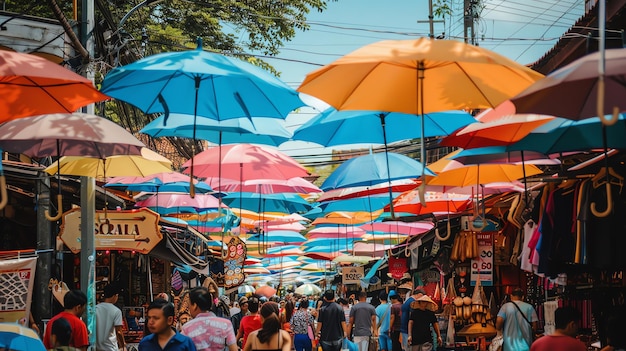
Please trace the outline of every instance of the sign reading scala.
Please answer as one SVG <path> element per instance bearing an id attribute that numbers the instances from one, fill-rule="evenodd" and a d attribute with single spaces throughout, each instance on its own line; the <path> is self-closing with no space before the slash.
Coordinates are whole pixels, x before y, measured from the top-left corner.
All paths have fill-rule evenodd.
<path id="1" fill-rule="evenodd" d="M 363 265 L 358 267 L 343 267 L 342 270 L 342 281 L 344 285 L 347 284 L 360 284 L 361 280 L 364 276 L 364 269 Z"/>
<path id="2" fill-rule="evenodd" d="M 147 254 L 161 241 L 163 237 L 159 229 L 159 214 L 147 209 L 143 208 L 138 210 L 116 211 L 96 211 L 95 220 L 95 250 L 124 250 Z M 81 234 L 80 230 L 81 218 L 80 207 L 64 212 L 59 236 L 66 246 L 74 253 L 80 252 L 81 246 L 80 242 Z"/>

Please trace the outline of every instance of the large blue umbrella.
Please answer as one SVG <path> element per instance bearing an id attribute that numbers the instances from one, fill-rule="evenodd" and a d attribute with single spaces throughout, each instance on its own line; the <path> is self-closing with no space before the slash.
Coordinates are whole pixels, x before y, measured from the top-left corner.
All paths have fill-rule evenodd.
<path id="1" fill-rule="evenodd" d="M 490 147 L 485 147 L 463 150 L 449 158 L 466 165 L 473 164 L 498 163 L 513 163 L 533 161 L 538 161 L 532 163 L 551 164 L 559 164 L 559 160 L 553 160 L 543 153 L 535 151 L 514 150 L 510 150 L 505 146 L 488 146 Z"/>
<path id="2" fill-rule="evenodd" d="M 146 113 L 165 113 L 166 120 L 171 113 L 177 113 L 203 117 L 219 120 L 247 117 L 263 117 L 284 119 L 293 109 L 305 105 L 299 97 L 296 91 L 268 72 L 242 60 L 202 50 L 202 42 L 198 38 L 198 49 L 194 50 L 156 54 L 142 59 L 128 65 L 115 68 L 106 76 L 102 84 L 101 91 L 110 96 L 134 105 Z M 197 136 L 195 127 L 191 136 L 195 140 Z M 193 178 L 193 156 L 190 172 Z M 193 143 L 192 155 L 195 156 L 195 143 Z M 191 196 L 195 193 L 192 186 Z"/>
<path id="3" fill-rule="evenodd" d="M 399 179 L 419 178 L 423 172 L 427 175 L 436 175 L 431 171 L 423 167 L 422 163 L 411 158 L 397 153 L 377 153 L 357 157 L 349 160 L 340 165 L 324 182 L 320 188 L 325 191 L 334 189 L 359 186 L 368 186 Z"/>
<path id="4" fill-rule="evenodd" d="M 194 120 L 194 115 L 174 114 L 170 114 L 169 118 L 163 115 L 154 120 L 139 131 L 154 137 L 178 137 L 193 138 L 194 128 L 197 138 L 207 140 L 217 144 L 250 143 L 278 146 L 291 138 L 292 134 L 281 124 L 273 118 L 239 118 L 220 121 L 199 116 Z"/>
<path id="5" fill-rule="evenodd" d="M 402 113 L 375 111 L 356 111 L 350 110 L 338 111 L 333 108 L 329 108 L 311 119 L 306 123 L 294 131 L 293 139 L 312 142 L 325 146 L 331 146 L 362 143 L 369 143 L 384 144 L 398 141 L 424 137 L 445 136 L 476 121 L 470 114 L 462 111 L 454 111 L 433 113 L 424 115 L 424 132 L 421 131 L 421 122 L 422 116 Z"/>
<path id="6" fill-rule="evenodd" d="M 4 350 L 27 351 L 46 351 L 45 347 L 36 332 L 31 329 L 21 326 L 16 323 L 0 323 L 0 348 Z"/>

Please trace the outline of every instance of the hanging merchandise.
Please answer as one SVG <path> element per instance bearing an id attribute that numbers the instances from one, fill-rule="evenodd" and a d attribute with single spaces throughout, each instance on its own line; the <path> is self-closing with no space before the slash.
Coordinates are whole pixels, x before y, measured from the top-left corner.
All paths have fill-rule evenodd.
<path id="1" fill-rule="evenodd" d="M 239 237 L 232 237 L 227 246 L 227 256 L 224 262 L 224 286 L 227 288 L 235 287 L 240 285 L 244 282 L 245 278 L 243 271 L 243 266 L 247 254 L 246 245 Z"/>
<path id="2" fill-rule="evenodd" d="M 400 280 L 408 270 L 405 258 L 400 258 L 391 256 L 388 260 L 388 269 L 391 276 L 393 278 L 396 280 Z"/>

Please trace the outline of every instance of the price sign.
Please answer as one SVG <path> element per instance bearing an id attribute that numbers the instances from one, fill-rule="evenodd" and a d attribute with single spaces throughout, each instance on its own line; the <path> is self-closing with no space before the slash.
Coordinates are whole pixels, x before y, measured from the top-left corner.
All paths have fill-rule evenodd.
<path id="1" fill-rule="evenodd" d="M 342 281 L 344 285 L 349 284 L 360 284 L 361 280 L 364 276 L 364 269 L 363 265 L 358 267 L 343 267 L 342 272 Z"/>
<path id="2" fill-rule="evenodd" d="M 483 232 L 481 233 L 476 233 L 477 237 L 479 257 L 471 259 L 471 285 L 474 286 L 479 278 L 482 286 L 493 286 L 493 268 L 494 263 L 493 254 L 494 254 L 493 247 L 493 232 Z"/>

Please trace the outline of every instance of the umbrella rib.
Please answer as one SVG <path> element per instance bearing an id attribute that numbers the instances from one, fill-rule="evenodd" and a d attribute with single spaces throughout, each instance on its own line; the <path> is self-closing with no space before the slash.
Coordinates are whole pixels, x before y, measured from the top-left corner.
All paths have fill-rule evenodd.
<path id="1" fill-rule="evenodd" d="M 453 64 L 458 67 L 461 72 L 466 76 L 471 83 L 485 100 L 492 108 L 496 106 L 497 105 L 493 103 L 490 100 L 478 86 L 476 83 L 462 66 L 457 62 Z M 515 72 L 514 71 L 507 67 L 504 68 L 506 68 L 513 72 Z"/>
<path id="2" fill-rule="evenodd" d="M 58 99 L 48 92 L 47 88 L 54 87 L 64 86 L 75 85 L 74 83 L 65 83 L 57 84 L 42 86 L 37 83 L 28 77 L 24 77 L 31 82 L 37 87 L 41 88 L 46 94 L 47 95 L 68 113 L 69 113 L 73 112 L 70 110 L 58 100 Z M 16 85 L 18 84 L 13 84 Z"/>

